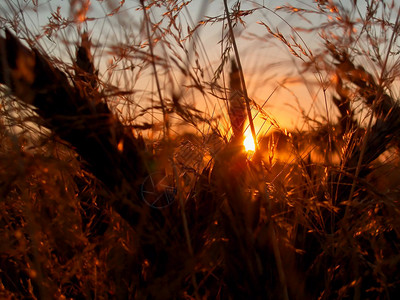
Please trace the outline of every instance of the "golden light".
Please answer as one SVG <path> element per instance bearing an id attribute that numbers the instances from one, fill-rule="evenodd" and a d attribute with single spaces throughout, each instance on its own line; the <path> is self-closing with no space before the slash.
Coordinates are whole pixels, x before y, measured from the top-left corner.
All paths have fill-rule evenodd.
<path id="1" fill-rule="evenodd" d="M 254 152 L 255 150 L 255 146 L 253 136 L 250 134 L 248 134 L 245 138 L 243 142 L 244 147 L 247 152 L 252 151 Z"/>

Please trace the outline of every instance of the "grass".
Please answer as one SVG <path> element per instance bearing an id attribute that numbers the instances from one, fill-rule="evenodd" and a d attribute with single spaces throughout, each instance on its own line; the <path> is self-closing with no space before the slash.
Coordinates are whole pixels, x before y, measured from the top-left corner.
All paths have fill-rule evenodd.
<path id="1" fill-rule="evenodd" d="M 130 26 L 132 7 L 123 1 L 117 6 L 96 2 L 90 10 L 86 0 L 71 2 L 70 7 L 53 10 L 43 28 L 33 21 L 48 7 L 35 2 L 7 1 L 1 5 L 0 69 L 1 99 L 0 137 L 0 206 L 0 297 L 6 299 L 393 299 L 399 294 L 400 232 L 398 164 L 399 160 L 398 81 L 399 69 L 398 40 L 400 8 L 394 3 L 371 1 L 343 5 L 340 1 L 316 1 L 311 4 L 284 5 L 272 8 L 259 3 L 222 1 L 217 14 L 206 17 L 189 13 L 194 3 L 142 1 L 132 8 L 138 10 Z M 246 42 L 257 44 L 254 53 L 275 44 L 289 53 L 287 69 L 277 69 L 283 79 L 297 70 L 297 82 L 310 91 L 310 95 L 294 95 L 292 106 L 297 105 L 303 121 L 291 130 L 282 127 L 269 111 L 268 100 L 291 86 L 279 81 L 267 101 L 257 101 L 252 84 L 257 79 L 249 75 L 249 63 L 269 64 L 268 56 L 247 57 L 244 53 Z M 204 44 L 201 33 L 220 27 L 220 55 L 215 64 L 207 51 L 212 45 Z M 249 131 L 257 146 L 254 153 L 245 152 L 243 142 Z M 310 109 L 301 105 L 305 97 L 316 102 Z M 318 37 L 319 45 L 308 41 L 309 36 Z M 260 130 L 256 130 L 257 118 L 264 120 Z M 254 24 L 259 26 L 257 31 L 249 30 Z"/>

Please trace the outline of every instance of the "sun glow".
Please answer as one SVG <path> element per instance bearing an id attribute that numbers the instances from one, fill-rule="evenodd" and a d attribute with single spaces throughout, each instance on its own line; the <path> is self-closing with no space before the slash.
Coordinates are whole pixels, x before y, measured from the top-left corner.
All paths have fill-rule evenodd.
<path id="1" fill-rule="evenodd" d="M 247 152 L 252 151 L 254 152 L 255 150 L 255 146 L 253 136 L 250 134 L 246 136 L 243 142 L 244 147 Z"/>

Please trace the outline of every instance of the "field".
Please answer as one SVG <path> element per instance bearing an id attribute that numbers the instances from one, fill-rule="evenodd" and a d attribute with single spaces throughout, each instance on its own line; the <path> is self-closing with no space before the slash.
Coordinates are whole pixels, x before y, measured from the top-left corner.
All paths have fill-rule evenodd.
<path id="1" fill-rule="evenodd" d="M 390 299 L 398 299 L 400 292 L 400 105 L 398 101 L 400 94 L 400 6 L 393 1 L 313 1 L 307 4 L 301 1 L 211 1 L 205 4 L 194 1 L 126 1 L 76 0 L 70 1 L 4 0 L 0 9 L 0 299 Z"/>

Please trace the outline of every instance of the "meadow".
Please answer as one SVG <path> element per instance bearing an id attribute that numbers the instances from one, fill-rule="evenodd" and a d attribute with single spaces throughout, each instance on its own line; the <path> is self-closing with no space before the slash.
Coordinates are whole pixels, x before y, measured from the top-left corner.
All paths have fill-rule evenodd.
<path id="1" fill-rule="evenodd" d="M 390 299 L 397 299 L 400 294 L 400 184 L 399 162 L 400 128 L 399 84 L 400 64 L 400 6 L 393 1 L 288 1 L 214 1 L 204 2 L 168 0 L 128 1 L 75 0 L 71 1 L 4 0 L 0 9 L 0 299 Z M 292 115 L 279 119 L 273 112 L 285 112 L 289 106 Z"/>

